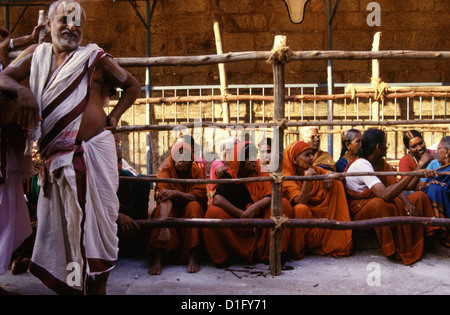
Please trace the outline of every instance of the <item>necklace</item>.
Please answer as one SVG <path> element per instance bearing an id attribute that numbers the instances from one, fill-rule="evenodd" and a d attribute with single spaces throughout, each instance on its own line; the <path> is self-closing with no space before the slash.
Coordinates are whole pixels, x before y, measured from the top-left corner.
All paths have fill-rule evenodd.
<path id="1" fill-rule="evenodd" d="M 411 156 L 413 160 L 416 164 L 417 166 L 419 164 L 416 158 L 413 154 L 410 153 L 410 157 Z"/>

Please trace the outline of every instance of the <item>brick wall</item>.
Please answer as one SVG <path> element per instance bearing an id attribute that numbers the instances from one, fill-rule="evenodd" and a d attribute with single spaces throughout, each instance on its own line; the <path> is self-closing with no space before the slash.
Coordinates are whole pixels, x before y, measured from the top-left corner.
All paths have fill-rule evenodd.
<path id="1" fill-rule="evenodd" d="M 153 56 L 170 56 L 212 54 L 216 52 L 212 23 L 214 14 L 218 15 L 221 26 L 224 51 L 271 50 L 274 34 L 286 34 L 291 50 L 323 50 L 327 49 L 326 30 L 323 2 L 319 0 L 312 0 L 307 4 L 304 23 L 294 24 L 290 22 L 283 0 L 254 0 L 250 1 L 236 0 L 197 0 L 185 1 L 167 0 L 157 2 L 151 24 L 151 50 Z M 371 0 L 346 0 L 340 2 L 333 25 L 333 48 L 339 50 L 371 50 L 373 33 L 382 31 L 381 49 L 434 50 L 450 50 L 450 37 L 447 32 L 450 27 L 450 0 L 375 0 L 381 7 L 381 26 L 368 27 L 366 20 L 369 13 L 367 5 Z M 93 3 L 86 0 L 83 4 L 89 17 L 85 32 L 85 42 L 95 42 L 109 52 L 118 57 L 145 56 L 145 29 L 128 2 Z M 382 60 L 381 65 L 382 78 L 387 82 L 450 82 L 450 61 L 399 61 Z M 216 84 L 219 82 L 217 67 L 213 66 L 196 67 L 157 67 L 152 69 L 152 81 L 154 85 Z M 229 84 L 256 83 L 272 83 L 271 68 L 263 62 L 226 64 Z M 287 68 L 287 83 L 326 83 L 326 63 L 322 61 L 290 63 Z M 334 61 L 334 82 L 368 82 L 370 75 L 370 61 Z M 29 33 L 37 18 L 37 12 L 41 7 L 29 7 L 13 35 L 17 36 Z M 15 23 L 22 8 L 11 8 L 11 25 Z M 131 69 L 141 82 L 145 82 L 143 69 Z M 139 11 L 145 17 L 145 2 L 138 1 Z M 4 16 L 0 8 L 0 24 Z"/>
<path id="2" fill-rule="evenodd" d="M 157 2 L 151 24 L 151 56 L 172 56 L 216 54 L 213 29 L 213 14 L 218 15 L 221 27 L 224 52 L 251 51 L 266 51 L 271 49 L 275 34 L 285 34 L 291 50 L 327 50 L 327 29 L 322 0 L 312 0 L 307 4 L 304 22 L 300 24 L 291 24 L 284 2 L 280 0 L 197 0 L 185 1 L 166 0 Z M 381 25 L 372 27 L 367 25 L 367 18 L 370 12 L 366 9 L 370 0 L 346 0 L 340 2 L 332 28 L 333 34 L 333 48 L 337 50 L 371 50 L 374 32 L 382 31 L 380 50 L 450 50 L 450 0 L 375 0 L 381 7 Z M 83 4 L 88 17 L 83 44 L 94 42 L 116 57 L 145 57 L 146 43 L 145 28 L 128 2 L 93 3 L 86 0 Z M 423 60 L 380 60 L 381 78 L 386 82 L 450 82 L 450 60 L 429 61 Z M 219 84 L 218 66 L 200 66 L 196 67 L 155 67 L 151 69 L 152 85 L 196 85 Z M 226 64 L 228 84 L 256 84 L 272 83 L 272 69 L 268 63 L 255 61 Z M 286 83 L 317 83 L 322 84 L 327 82 L 325 61 L 301 61 L 286 65 Z M 333 61 L 334 81 L 338 83 L 369 83 L 371 75 L 371 61 Z M 133 135 L 124 135 L 123 144 L 127 151 L 124 155 L 128 160 L 136 159 L 138 171 L 145 173 L 146 158 L 145 153 L 146 136 L 140 132 Z M 29 34 L 36 22 L 39 10 L 46 7 L 29 7 L 15 31 L 14 36 Z M 153 138 L 153 146 L 158 148 L 153 159 L 155 169 L 166 151 L 170 136 L 160 134 Z M 145 109 L 142 105 L 126 113 L 122 121 L 126 125 L 145 124 Z M 261 120 L 260 110 L 261 104 L 253 103 L 253 113 L 246 112 L 249 107 L 241 106 L 240 116 L 244 119 L 250 115 L 255 115 L 255 121 Z M 146 72 L 141 68 L 129 68 L 130 72 L 144 85 Z M 23 8 L 11 8 L 11 26 L 17 19 Z M 326 102 L 318 105 L 318 119 L 326 117 Z M 161 108 L 155 105 L 153 114 L 156 121 L 161 121 Z M 339 135 L 335 135 L 335 159 L 340 151 Z M 145 2 L 138 1 L 139 10 L 145 18 Z M 191 104 L 191 118 L 196 116 L 198 104 Z M 343 106 L 338 101 L 335 105 L 335 113 L 339 116 Z M 293 115 L 300 110 L 299 104 L 292 103 Z M 184 106 L 180 103 L 178 117 L 183 118 Z M 133 142 L 138 143 L 140 148 L 131 152 Z M 0 26 L 3 22 L 3 8 L 0 8 Z M 271 111 L 271 104 L 266 104 L 266 113 Z M 398 105 L 398 111 L 402 112 L 401 101 Z M 208 115 L 208 110 L 202 109 L 203 115 Z M 401 134 L 396 134 L 399 140 L 401 147 Z M 429 101 L 424 107 L 434 106 Z M 166 119 L 174 112 L 169 110 Z M 321 147 L 326 150 L 326 140 Z M 427 136 L 430 142 L 435 139 Z M 350 102 L 348 106 L 357 106 Z"/>

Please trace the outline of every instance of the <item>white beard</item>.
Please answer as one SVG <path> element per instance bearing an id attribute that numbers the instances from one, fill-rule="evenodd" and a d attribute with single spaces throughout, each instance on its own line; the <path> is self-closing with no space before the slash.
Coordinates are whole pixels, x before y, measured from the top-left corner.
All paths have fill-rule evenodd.
<path id="1" fill-rule="evenodd" d="M 81 37 L 77 37 L 77 40 L 74 40 L 74 39 L 70 37 L 66 37 L 62 34 L 58 34 L 57 36 L 52 36 L 52 39 L 53 43 L 58 49 L 63 50 L 69 50 L 71 51 L 77 49 L 80 44 L 82 39 Z"/>

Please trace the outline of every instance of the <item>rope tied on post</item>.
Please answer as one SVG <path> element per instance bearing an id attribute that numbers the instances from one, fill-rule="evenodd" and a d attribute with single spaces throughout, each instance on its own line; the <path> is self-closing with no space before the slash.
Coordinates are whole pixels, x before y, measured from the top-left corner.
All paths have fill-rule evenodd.
<path id="1" fill-rule="evenodd" d="M 228 101 L 227 97 L 231 95 L 228 92 L 228 87 L 223 87 L 225 88 L 221 88 L 222 99 L 222 103 L 228 103 Z"/>
<path id="2" fill-rule="evenodd" d="M 388 84 L 387 84 L 379 78 L 371 78 L 371 84 L 375 89 L 374 94 L 375 92 L 374 99 L 376 101 L 381 100 L 385 98 L 389 91 L 389 87 Z"/>
<path id="3" fill-rule="evenodd" d="M 268 60 L 267 62 L 270 63 L 275 63 L 286 64 L 290 62 L 291 61 L 294 54 L 291 50 L 286 44 L 286 36 L 279 35 L 275 37 L 275 42 L 273 47 L 271 51 L 271 55 Z"/>
<path id="4" fill-rule="evenodd" d="M 271 175 L 271 177 L 273 181 L 273 183 L 280 184 L 278 183 L 282 183 L 283 177 L 283 173 L 281 172 L 274 172 L 270 173 Z"/>
<path id="5" fill-rule="evenodd" d="M 278 232 L 278 231 L 282 231 L 285 227 L 285 223 L 288 222 L 289 219 L 287 217 L 283 216 L 271 216 L 270 218 L 274 221 L 275 225 L 272 229 L 271 233 L 272 235 Z"/>
<path id="6" fill-rule="evenodd" d="M 345 92 L 345 93 L 350 94 L 351 94 L 351 100 L 354 100 L 356 96 L 356 88 L 354 84 L 350 84 L 346 87 Z"/>
<path id="7" fill-rule="evenodd" d="M 289 122 L 288 120 L 284 118 L 285 119 L 274 119 L 274 123 L 275 122 L 277 126 L 280 130 L 283 129 L 283 130 L 286 129 L 286 123 Z"/>

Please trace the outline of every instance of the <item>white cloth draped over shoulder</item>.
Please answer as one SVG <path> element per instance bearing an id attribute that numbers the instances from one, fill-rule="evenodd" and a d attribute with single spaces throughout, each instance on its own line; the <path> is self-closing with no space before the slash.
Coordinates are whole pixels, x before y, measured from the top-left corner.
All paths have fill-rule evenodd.
<path id="1" fill-rule="evenodd" d="M 80 47 L 69 55 L 63 64 L 48 77 L 52 63 L 52 46 L 49 42 L 38 46 L 33 55 L 30 77 L 30 87 L 40 107 L 40 113 L 43 120 L 38 130 L 30 132 L 31 141 L 39 139 L 40 156 L 46 159 L 49 174 L 63 166 L 70 164 L 72 160 L 73 149 L 85 106 L 88 100 L 88 89 L 90 82 L 90 77 L 98 60 L 106 54 L 96 44 L 91 44 L 85 47 Z"/>
<path id="2" fill-rule="evenodd" d="M 40 182 L 43 187 L 40 191 L 38 206 L 38 227 L 30 271 L 56 293 L 70 294 L 86 293 L 86 283 L 89 276 L 109 271 L 114 267 L 118 255 L 117 220 L 119 204 L 116 194 L 118 183 L 117 158 L 114 137 L 110 131 L 104 131 L 86 142 L 76 143 L 76 138 L 83 114 L 88 102 L 90 80 L 96 64 L 105 53 L 96 45 L 81 47 L 70 55 L 62 65 L 48 78 L 52 59 L 52 48 L 50 44 L 41 44 L 36 50 L 33 56 L 30 83 L 31 88 L 39 103 L 43 120 L 40 131 L 33 136 L 39 138 L 39 142 L 44 171 L 40 173 Z"/>

